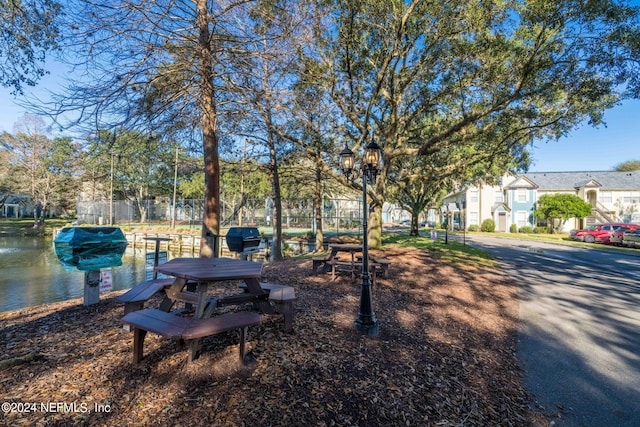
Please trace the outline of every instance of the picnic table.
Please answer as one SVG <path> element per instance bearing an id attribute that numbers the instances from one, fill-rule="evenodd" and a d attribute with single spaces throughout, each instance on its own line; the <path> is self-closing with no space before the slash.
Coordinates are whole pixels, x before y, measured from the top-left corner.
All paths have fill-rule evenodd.
<path id="1" fill-rule="evenodd" d="M 332 272 L 332 278 L 335 278 L 336 270 L 341 268 L 349 272 L 354 279 L 362 267 L 362 260 L 363 244 L 346 244 L 340 243 L 329 245 L 330 253 L 324 256 L 313 258 L 313 274 L 317 273 L 318 267 L 322 267 L 322 273 Z M 388 269 L 390 262 L 385 258 L 369 256 L 369 264 L 370 272 L 374 281 L 376 276 L 375 273 L 377 266 L 381 269 L 385 278 L 388 277 Z M 342 252 L 350 254 L 350 259 L 342 260 L 338 257 L 340 252 Z"/>
<path id="2" fill-rule="evenodd" d="M 166 298 L 161 304 L 161 309 L 168 311 L 175 302 L 181 301 L 189 305 L 195 305 L 194 317 L 198 318 L 209 317 L 215 307 L 211 305 L 215 302 L 218 305 L 228 305 L 234 302 L 238 304 L 257 300 L 261 312 L 272 315 L 273 309 L 267 301 L 268 293 L 264 292 L 259 283 L 262 272 L 262 264 L 254 262 L 229 258 L 175 258 L 154 268 L 156 271 L 175 278 L 173 283 L 166 291 Z M 207 298 L 207 288 L 216 282 L 241 279 L 246 284 L 248 292 L 234 296 L 214 298 Z"/>
<path id="3" fill-rule="evenodd" d="M 144 338 L 147 332 L 152 332 L 171 339 L 189 344 L 190 352 L 189 360 L 193 360 L 197 354 L 200 338 L 234 329 L 240 329 L 240 359 L 244 361 L 244 347 L 246 328 L 260 323 L 260 314 L 272 314 L 277 313 L 270 301 L 278 308 L 285 307 L 285 325 L 290 328 L 293 312 L 291 307 L 295 294 L 292 288 L 280 285 L 261 284 L 259 280 L 262 272 L 262 264 L 254 262 L 229 258 L 176 258 L 158 266 L 154 270 L 174 278 L 171 284 L 164 288 L 165 296 L 158 309 L 154 308 L 133 311 L 126 314 L 122 321 L 134 330 L 134 364 L 142 359 Z M 212 297 L 208 295 L 208 289 L 213 283 L 230 280 L 241 280 L 244 292 L 233 295 Z M 248 311 L 214 315 L 215 310 L 220 306 L 251 303 L 257 311 Z M 182 310 L 170 311 L 176 302 L 184 302 L 186 311 L 193 309 L 193 317 L 180 316 Z"/>

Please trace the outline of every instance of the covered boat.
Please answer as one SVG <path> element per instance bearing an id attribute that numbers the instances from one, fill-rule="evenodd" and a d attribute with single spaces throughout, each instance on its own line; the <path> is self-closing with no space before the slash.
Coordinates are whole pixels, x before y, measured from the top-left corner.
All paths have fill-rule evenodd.
<path id="1" fill-rule="evenodd" d="M 73 267 L 83 271 L 90 271 L 110 267 L 122 265 L 122 257 L 127 246 L 127 242 L 123 232 L 118 227 L 66 227 L 60 231 L 54 241 L 54 247 L 57 257 L 65 267 Z"/>
<path id="2" fill-rule="evenodd" d="M 127 243 L 124 234 L 120 228 L 116 227 L 65 227 L 59 232 L 54 241 L 54 243 L 67 243 L 75 247 L 78 247 L 86 245 L 93 245 L 116 244 Z"/>

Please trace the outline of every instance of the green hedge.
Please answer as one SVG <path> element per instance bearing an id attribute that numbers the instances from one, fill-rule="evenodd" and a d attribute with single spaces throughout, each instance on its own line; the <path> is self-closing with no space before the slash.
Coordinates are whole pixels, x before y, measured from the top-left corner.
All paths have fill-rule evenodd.
<path id="1" fill-rule="evenodd" d="M 495 230 L 495 221 L 492 219 L 485 219 L 482 223 L 481 227 L 481 231 L 486 232 L 494 232 Z"/>

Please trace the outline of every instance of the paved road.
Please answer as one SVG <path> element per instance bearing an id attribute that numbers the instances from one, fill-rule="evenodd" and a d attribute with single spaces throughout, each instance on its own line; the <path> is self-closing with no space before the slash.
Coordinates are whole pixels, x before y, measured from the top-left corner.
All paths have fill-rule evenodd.
<path id="1" fill-rule="evenodd" d="M 631 256 L 571 246 L 474 235 L 466 237 L 468 244 L 488 251 L 501 261 L 519 286 L 521 329 L 519 333 L 519 357 L 525 373 L 526 386 L 533 397 L 538 410 L 558 417 L 555 421 L 558 426 L 640 426 L 640 256 Z"/>

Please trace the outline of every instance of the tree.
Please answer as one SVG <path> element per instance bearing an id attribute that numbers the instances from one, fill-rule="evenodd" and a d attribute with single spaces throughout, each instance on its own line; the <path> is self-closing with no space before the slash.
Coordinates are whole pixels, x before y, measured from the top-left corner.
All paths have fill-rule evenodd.
<path id="1" fill-rule="evenodd" d="M 200 255 L 207 257 L 214 256 L 214 241 L 220 230 L 220 119 L 237 111 L 234 92 L 229 82 L 230 72 L 243 57 L 245 41 L 236 24 L 248 18 L 253 1 L 235 0 L 224 2 L 205 0 L 165 2 L 160 0 L 147 1 L 142 8 L 137 0 L 118 0 L 107 2 L 95 2 L 87 0 L 68 0 L 65 18 L 66 36 L 61 42 L 63 54 L 62 60 L 87 72 L 68 82 L 66 92 L 53 95 L 55 114 L 68 117 L 74 112 L 78 113 L 71 125 L 90 124 L 90 129 L 123 127 L 161 135 L 197 149 L 203 156 L 205 198 Z"/>
<path id="2" fill-rule="evenodd" d="M 526 146 L 536 139 L 554 139 L 564 135 L 586 120 L 593 124 L 600 123 L 604 111 L 626 97 L 637 97 L 640 93 L 640 81 L 637 77 L 640 54 L 638 10 L 616 1 L 589 2 L 575 1 L 438 2 L 365 0 L 356 2 L 337 0 L 329 3 L 324 20 L 318 19 L 316 51 L 304 53 L 302 79 L 313 84 L 330 99 L 335 108 L 327 108 L 332 113 L 340 111 L 340 116 L 326 116 L 341 139 L 358 149 L 373 136 L 382 148 L 386 166 L 402 155 L 445 156 L 450 160 L 439 167 L 442 174 L 508 157 L 517 161 L 526 158 Z M 384 167 L 376 185 L 370 221 L 370 242 L 380 241 L 382 204 L 385 199 L 385 183 L 390 169 Z"/>
<path id="3" fill-rule="evenodd" d="M 8 156 L 8 168 L 11 172 L 11 183 L 8 188 L 14 192 L 25 193 L 30 195 L 36 208 L 34 212 L 34 228 L 41 225 L 50 207 L 56 204 L 66 210 L 71 210 L 75 202 L 72 198 L 77 189 L 77 154 L 80 148 L 69 138 L 49 138 L 42 118 L 31 115 L 25 115 L 15 128 L 19 131 L 15 134 L 4 133 L 0 138 L 3 146 L 7 148 Z"/>
<path id="4" fill-rule="evenodd" d="M 12 89 L 12 94 L 23 94 L 23 85 L 34 86 L 39 79 L 46 74 L 44 64 L 47 51 L 57 49 L 57 39 L 59 35 L 58 17 L 62 12 L 61 5 L 55 0 L 30 0 L 6 1 L 2 0 L 0 4 L 0 85 Z"/>
<path id="5" fill-rule="evenodd" d="M 640 160 L 630 160 L 620 163 L 613 168 L 614 171 L 625 172 L 636 171 L 640 171 Z"/>
<path id="6" fill-rule="evenodd" d="M 450 180 L 432 173 L 434 169 L 428 163 L 429 159 L 424 157 L 403 157 L 396 159 L 388 178 L 388 200 L 397 204 L 411 214 L 411 236 L 418 236 L 419 216 L 426 208 L 439 206 L 443 198 L 450 189 Z"/>
<path id="7" fill-rule="evenodd" d="M 546 219 L 555 232 L 562 230 L 566 221 L 572 218 L 582 219 L 592 214 L 592 206 L 576 195 L 572 194 L 545 194 L 539 198 L 534 215 L 537 217 Z"/>
<path id="8" fill-rule="evenodd" d="M 112 179 L 113 193 L 119 198 L 132 201 L 138 211 L 141 223 L 146 222 L 147 212 L 147 206 L 144 202 L 154 196 L 171 194 L 173 185 L 175 154 L 170 145 L 161 143 L 157 135 L 147 135 L 134 131 L 121 130 L 116 133 L 103 130 L 97 133 L 95 137 L 91 139 L 85 148 L 87 154 L 85 158 L 87 173 L 92 175 L 98 172 L 105 189 L 112 184 L 108 181 Z"/>
<path id="9" fill-rule="evenodd" d="M 302 24 L 306 16 L 301 6 L 306 2 L 285 2 L 258 1 L 243 22 L 242 29 L 248 42 L 246 55 L 239 65 L 239 71 L 233 79 L 245 106 L 240 129 L 245 132 L 250 132 L 253 140 L 260 142 L 266 153 L 266 169 L 271 181 L 271 199 L 273 206 L 273 234 L 270 252 L 271 260 L 282 260 L 282 229 L 283 201 L 280 174 L 281 161 L 292 148 L 288 140 L 279 135 L 276 128 L 287 121 L 286 115 L 281 113 L 290 95 L 290 85 L 293 80 L 293 66 L 297 61 L 297 52 L 301 36 L 304 32 Z"/>

